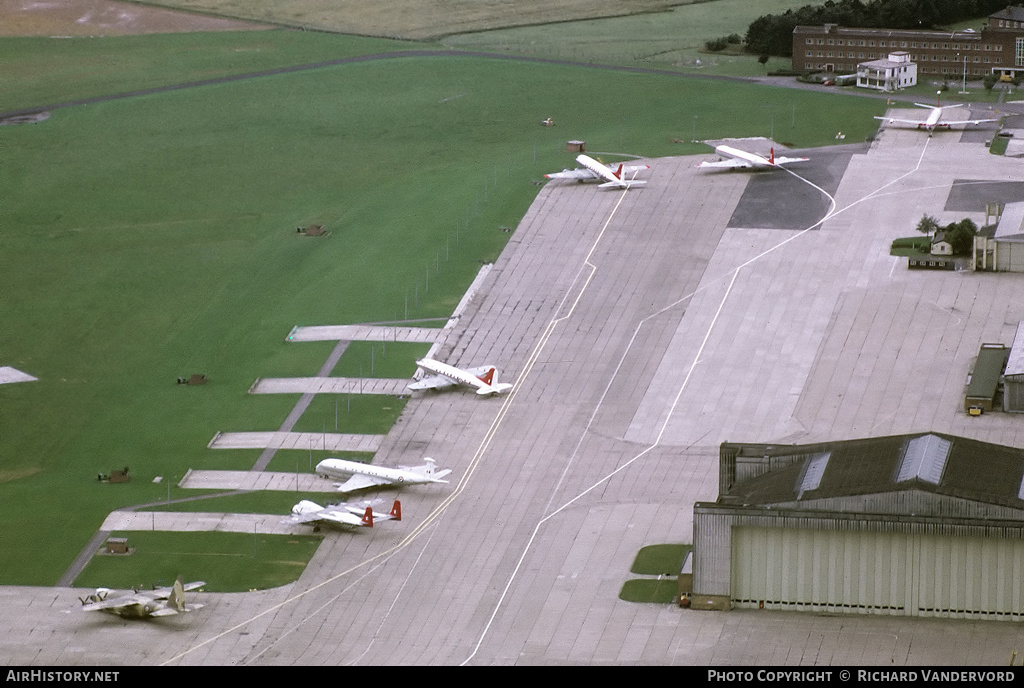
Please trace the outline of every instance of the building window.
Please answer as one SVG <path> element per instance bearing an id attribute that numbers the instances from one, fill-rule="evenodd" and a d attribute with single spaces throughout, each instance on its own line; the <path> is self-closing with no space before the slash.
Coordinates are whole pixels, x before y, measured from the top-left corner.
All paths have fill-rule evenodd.
<path id="1" fill-rule="evenodd" d="M 1017 37 L 1015 40 L 1015 64 L 1018 66 L 1024 66 L 1024 37 Z"/>

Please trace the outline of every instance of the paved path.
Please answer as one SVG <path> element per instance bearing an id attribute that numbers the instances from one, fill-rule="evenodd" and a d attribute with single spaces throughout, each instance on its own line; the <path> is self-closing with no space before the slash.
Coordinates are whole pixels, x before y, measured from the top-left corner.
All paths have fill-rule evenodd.
<path id="1" fill-rule="evenodd" d="M 179 484 L 179 487 L 191 489 L 240 490 L 265 490 L 311 492 L 335 492 L 333 481 L 325 479 L 318 475 L 307 472 L 296 473 L 263 471 L 191 470 Z M 302 470 L 309 468 L 300 461 Z"/>
<path id="2" fill-rule="evenodd" d="M 283 535 L 294 534 L 309 534 L 311 530 L 310 526 L 289 523 L 284 516 L 277 514 L 238 514 L 191 512 L 162 512 L 152 511 L 142 512 L 114 511 L 105 520 L 101 530 L 108 531 L 174 531 L 179 532 L 204 531 L 271 534 Z"/>
<path id="3" fill-rule="evenodd" d="M 217 449 L 259 448 L 308 450 L 370 452 L 375 452 L 380 446 L 384 436 L 336 433 L 282 432 L 227 432 L 219 433 L 208 443 L 208 448 Z"/>
<path id="4" fill-rule="evenodd" d="M 304 378 L 261 378 L 256 380 L 248 392 L 255 394 L 290 394 L 297 393 L 320 394 L 369 394 L 398 396 L 412 394 L 407 388 L 411 381 L 407 379 L 314 377 Z"/>
<path id="5" fill-rule="evenodd" d="M 430 343 L 438 341 L 448 333 L 442 328 L 373 326 L 365 325 L 340 325 L 338 326 L 296 326 L 285 339 L 290 342 L 354 340 L 418 342 Z"/>

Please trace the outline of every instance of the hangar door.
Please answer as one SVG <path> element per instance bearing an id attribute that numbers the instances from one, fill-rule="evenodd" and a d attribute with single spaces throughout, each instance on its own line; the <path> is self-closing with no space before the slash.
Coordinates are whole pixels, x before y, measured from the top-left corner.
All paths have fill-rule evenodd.
<path id="1" fill-rule="evenodd" d="M 897 615 L 967 618 L 1024 619 L 1024 540 L 844 531 L 734 527 L 732 533 L 731 595 L 734 606 L 749 608 L 792 609 L 885 613 Z"/>

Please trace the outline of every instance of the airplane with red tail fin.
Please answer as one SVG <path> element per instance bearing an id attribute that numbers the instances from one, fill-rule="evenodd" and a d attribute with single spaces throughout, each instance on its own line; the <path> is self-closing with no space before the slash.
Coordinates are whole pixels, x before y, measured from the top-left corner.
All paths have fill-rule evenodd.
<path id="1" fill-rule="evenodd" d="M 582 153 L 576 159 L 583 169 L 565 170 L 561 172 L 546 174 L 545 177 L 549 179 L 572 179 L 582 182 L 598 180 L 605 180 L 598 188 L 625 188 L 645 184 L 647 181 L 630 178 L 625 175 L 634 174 L 640 170 L 649 169 L 649 165 L 629 166 L 620 163 L 614 169 Z"/>
<path id="2" fill-rule="evenodd" d="M 417 361 L 417 366 L 435 375 L 424 377 L 408 385 L 410 390 L 445 389 L 459 384 L 474 388 L 478 395 L 490 395 L 504 392 L 512 388 L 512 384 L 495 382 L 497 370 L 491 365 L 465 370 L 428 358 Z"/>
<path id="3" fill-rule="evenodd" d="M 292 515 L 282 522 L 288 524 L 312 524 L 317 528 L 322 524 L 361 527 L 373 527 L 375 521 L 394 520 L 401 521 L 401 505 L 399 500 L 395 500 L 391 511 L 385 514 L 373 511 L 372 505 L 384 500 L 377 499 L 356 504 L 348 504 L 344 503 L 323 507 L 316 503 L 309 500 L 302 500 L 292 508 Z"/>
<path id="4" fill-rule="evenodd" d="M 779 167 L 791 163 L 808 161 L 808 158 L 776 157 L 772 147 L 768 158 L 726 145 L 717 145 L 714 152 L 724 159 L 717 161 L 708 161 L 700 163 L 697 167 L 704 168 L 733 168 L 765 169 Z"/>

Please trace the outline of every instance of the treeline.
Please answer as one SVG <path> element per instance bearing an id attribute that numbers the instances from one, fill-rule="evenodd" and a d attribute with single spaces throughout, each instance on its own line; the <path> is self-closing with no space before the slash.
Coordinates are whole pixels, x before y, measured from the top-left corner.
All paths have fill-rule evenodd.
<path id="1" fill-rule="evenodd" d="M 1007 7 L 1008 0 L 871 0 L 865 3 L 858 0 L 829 0 L 823 4 L 815 6 L 809 5 L 777 15 L 763 15 L 749 25 L 745 40 L 747 51 L 761 55 L 792 57 L 792 31 L 797 25 L 816 26 L 831 22 L 844 27 L 927 30 L 977 17 L 986 16 Z"/>

